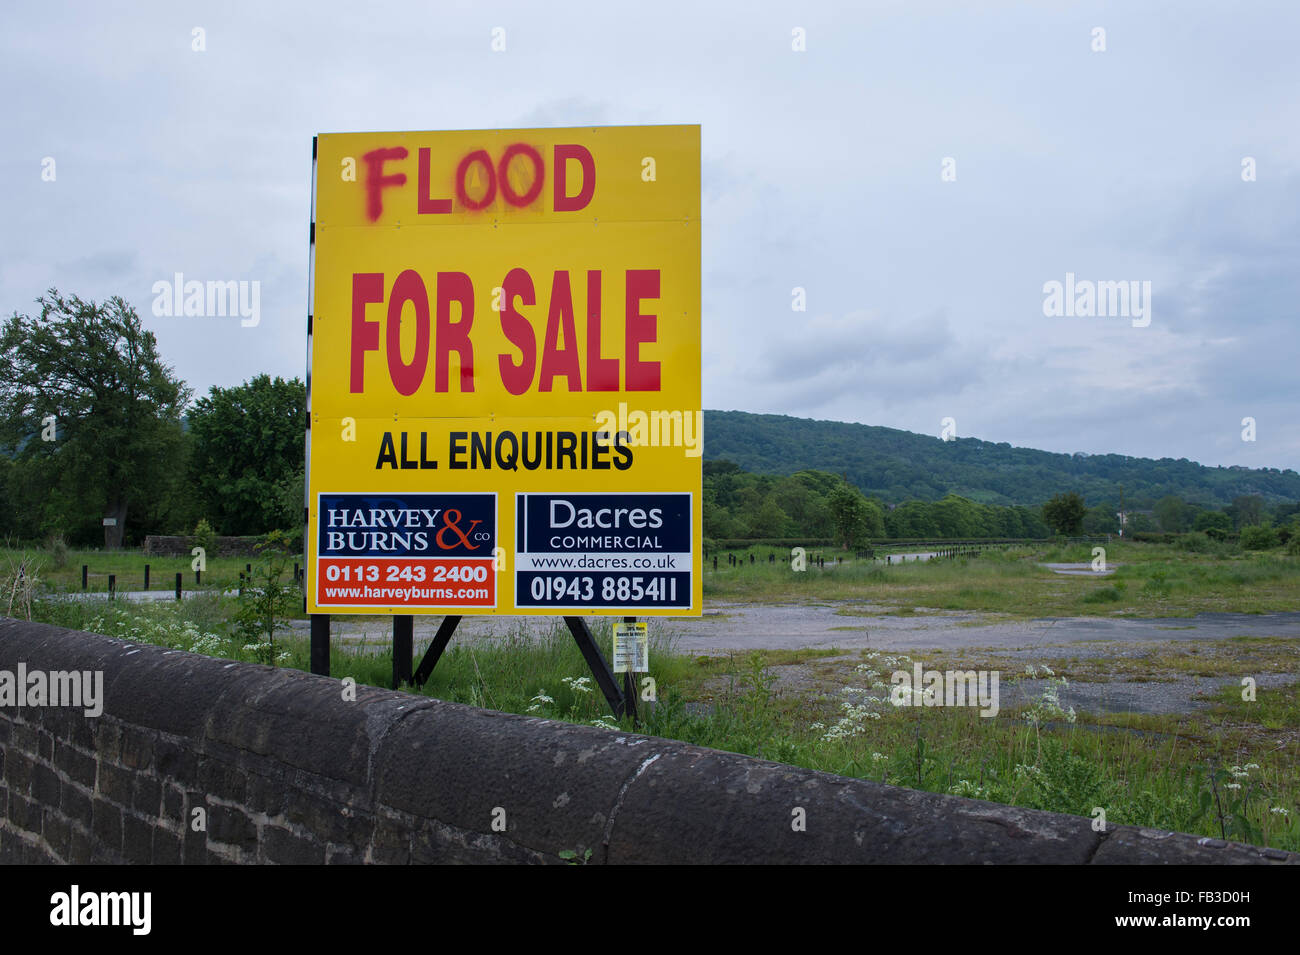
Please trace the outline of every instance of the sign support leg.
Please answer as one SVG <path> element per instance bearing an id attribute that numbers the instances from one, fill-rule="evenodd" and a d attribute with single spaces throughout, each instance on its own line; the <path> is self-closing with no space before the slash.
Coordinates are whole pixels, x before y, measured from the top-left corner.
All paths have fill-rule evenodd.
<path id="1" fill-rule="evenodd" d="M 313 674 L 329 676 L 330 670 L 330 614 L 311 614 L 310 645 L 310 669 Z"/>
<path id="2" fill-rule="evenodd" d="M 393 620 L 393 689 L 399 689 L 403 683 L 410 684 L 412 677 L 413 645 L 413 617 L 409 615 L 394 615 Z"/>
<path id="3" fill-rule="evenodd" d="M 425 654 L 418 668 L 411 679 L 416 686 L 421 686 L 427 681 L 455 630 L 462 619 L 460 615 L 447 615 L 443 620 L 433 640 Z"/>
<path id="4" fill-rule="evenodd" d="M 629 670 L 623 673 L 623 690 L 627 711 L 631 718 L 635 727 L 638 722 L 637 706 L 634 673 Z M 636 617 L 623 617 L 624 623 L 636 623 Z"/>
<path id="5" fill-rule="evenodd" d="M 622 718 L 626 711 L 626 701 L 615 680 L 614 675 L 599 648 L 583 617 L 567 616 L 564 619 L 600 688 L 611 708 L 615 717 Z"/>

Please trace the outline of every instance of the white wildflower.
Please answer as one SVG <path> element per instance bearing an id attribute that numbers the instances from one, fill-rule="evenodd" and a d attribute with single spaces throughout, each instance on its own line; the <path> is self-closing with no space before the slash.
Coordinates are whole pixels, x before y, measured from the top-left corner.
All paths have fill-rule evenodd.
<path id="1" fill-rule="evenodd" d="M 592 692 L 590 677 L 578 677 L 580 678 L 565 677 L 562 681 L 575 693 L 588 693 Z"/>

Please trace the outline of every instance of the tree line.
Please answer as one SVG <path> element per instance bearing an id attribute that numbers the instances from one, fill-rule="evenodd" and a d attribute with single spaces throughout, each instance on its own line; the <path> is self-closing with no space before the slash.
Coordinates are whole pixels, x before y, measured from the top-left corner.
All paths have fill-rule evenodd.
<path id="1" fill-rule="evenodd" d="M 894 538 L 970 539 L 975 538 L 1045 538 L 1052 533 L 1036 508 L 986 505 L 950 493 L 937 501 L 908 501 L 894 507 L 864 494 L 839 475 L 811 469 L 786 476 L 754 474 L 729 461 L 704 462 L 704 533 L 709 539 L 826 538 L 850 547 L 873 539 Z"/>
<path id="2" fill-rule="evenodd" d="M 262 374 L 234 387 L 213 387 L 199 399 L 159 356 L 156 340 L 128 304 L 116 296 L 98 305 L 52 290 L 38 300 L 39 314 L 11 316 L 0 333 L 0 539 L 35 541 L 60 536 L 73 545 L 136 545 L 148 534 L 193 534 L 200 522 L 219 534 L 256 535 L 279 529 L 296 538 L 303 522 L 305 383 Z M 1057 486 L 1033 503 L 1009 505 L 979 501 L 942 487 L 942 494 L 891 501 L 855 482 L 850 474 L 807 468 L 788 474 L 752 473 L 733 460 L 704 461 L 703 503 L 705 536 L 711 539 L 833 539 L 847 547 L 883 538 L 1043 538 L 1055 533 L 1109 534 L 1119 530 L 1120 498 L 1099 494 L 1089 505 L 1076 482 Z M 1300 502 L 1239 493 L 1223 508 L 1166 493 L 1147 506 L 1131 497 L 1124 502 L 1126 533 L 1198 531 L 1217 536 L 1300 521 Z M 755 431 L 753 448 L 762 456 L 783 445 Z M 715 451 L 718 429 L 709 430 L 710 453 Z M 808 442 L 816 452 L 819 432 L 813 427 Z"/>
<path id="3" fill-rule="evenodd" d="M 260 375 L 234 388 L 213 387 L 199 399 L 160 357 L 155 336 L 143 328 L 134 310 L 118 296 L 98 304 L 52 290 L 38 300 L 39 314 L 11 316 L 0 331 L 0 539 L 42 540 L 60 536 L 72 545 L 136 545 L 148 534 L 186 534 L 204 520 L 217 534 L 250 535 L 285 529 L 296 538 L 302 526 L 306 389 L 302 380 Z"/>
<path id="4" fill-rule="evenodd" d="M 1258 496 L 1270 505 L 1300 499 L 1300 473 L 1272 468 L 1208 467 L 1186 459 L 1151 459 L 1112 454 L 1063 454 L 962 437 L 947 440 L 886 427 L 730 411 L 705 411 L 706 457 L 731 461 L 751 472 L 788 475 L 810 468 L 830 471 L 881 502 L 899 504 L 910 500 L 937 501 L 952 493 L 981 503 L 1038 507 L 1062 491 L 1075 491 L 1094 508 L 1106 504 L 1113 520 L 1122 498 L 1125 510 L 1151 512 L 1160 501 L 1172 498 L 1196 509 L 1224 509 L 1241 497 Z"/>

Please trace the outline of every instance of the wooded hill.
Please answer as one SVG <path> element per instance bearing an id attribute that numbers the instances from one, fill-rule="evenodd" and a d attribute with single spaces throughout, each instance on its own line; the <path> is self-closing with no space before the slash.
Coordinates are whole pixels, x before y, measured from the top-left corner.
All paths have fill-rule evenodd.
<path id="1" fill-rule="evenodd" d="M 885 427 L 732 411 L 704 411 L 704 460 L 728 460 L 752 472 L 786 475 L 810 468 L 844 476 L 852 485 L 888 504 L 912 500 L 936 501 L 951 493 L 982 503 L 1038 506 L 1060 492 L 1076 491 L 1090 504 L 1119 501 L 1121 484 L 1126 505 L 1130 509 L 1150 508 L 1160 499 L 1171 495 L 1193 504 L 1220 509 L 1242 495 L 1259 495 L 1269 502 L 1300 499 L 1300 475 L 1291 470 L 1209 467 L 1184 459 L 1150 459 L 1111 454 L 1073 455 L 1023 448 L 971 438 L 948 440 Z"/>

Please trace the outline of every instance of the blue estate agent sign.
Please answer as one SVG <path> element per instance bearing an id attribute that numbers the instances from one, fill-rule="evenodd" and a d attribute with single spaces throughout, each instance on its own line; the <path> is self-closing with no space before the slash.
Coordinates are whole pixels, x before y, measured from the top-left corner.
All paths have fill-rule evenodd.
<path id="1" fill-rule="evenodd" d="M 542 607 L 579 613 L 586 609 L 623 608 L 630 614 L 641 608 L 690 607 L 692 592 L 692 494 L 684 493 L 603 494 L 599 493 L 518 493 L 516 497 L 515 603 L 516 607 Z"/>
<path id="2" fill-rule="evenodd" d="M 393 493 L 387 494 L 343 493 L 320 493 L 319 498 L 317 557 L 462 557 L 491 558 L 496 544 L 496 495 L 492 493 Z"/>

